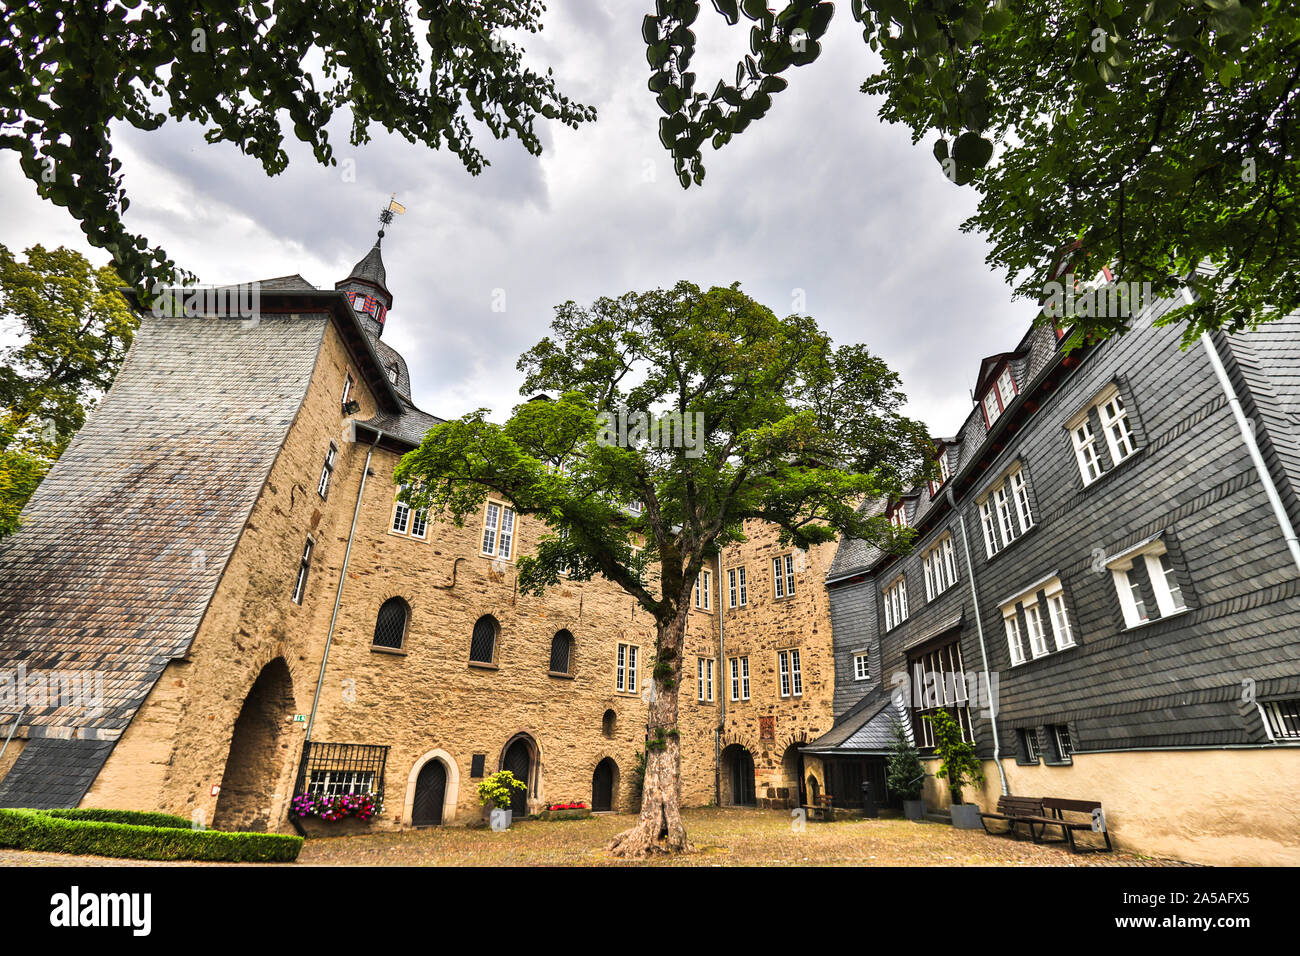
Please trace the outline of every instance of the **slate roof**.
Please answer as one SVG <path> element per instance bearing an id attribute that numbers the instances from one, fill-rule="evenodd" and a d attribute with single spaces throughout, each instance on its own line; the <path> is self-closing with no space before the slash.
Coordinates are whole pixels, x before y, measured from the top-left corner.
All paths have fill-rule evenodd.
<path id="1" fill-rule="evenodd" d="M 870 754 L 887 754 L 894 746 L 893 723 L 897 721 L 902 724 L 910 739 L 910 726 L 905 714 L 887 691 L 879 684 L 837 720 L 830 731 L 799 749 L 806 753 L 835 755 Z"/>
<path id="2" fill-rule="evenodd" d="M 413 447 L 420 444 L 424 436 L 433 426 L 443 423 L 442 419 L 419 410 L 413 404 L 405 403 L 401 414 L 382 413 L 357 424 L 381 431 L 385 434 Z"/>
<path id="3" fill-rule="evenodd" d="M 75 807 L 81 800 L 114 746 L 115 741 L 45 738 L 38 738 L 29 742 L 0 785 L 0 807 L 40 809 Z"/>
<path id="4" fill-rule="evenodd" d="M 102 700 L 89 693 L 32 706 L 21 722 L 29 743 L 0 787 L 0 802 L 32 793 L 26 774 L 55 773 L 65 755 L 102 762 L 167 665 L 187 652 L 255 501 L 305 395 L 327 323 L 326 315 L 265 317 L 254 326 L 237 319 L 155 317 L 146 313 L 115 383 L 24 508 L 20 530 L 0 542 L 0 668 L 86 679 L 100 675 Z M 46 746 L 41 739 L 69 737 L 108 741 L 110 748 Z M 91 780 L 100 766 L 85 763 Z"/>

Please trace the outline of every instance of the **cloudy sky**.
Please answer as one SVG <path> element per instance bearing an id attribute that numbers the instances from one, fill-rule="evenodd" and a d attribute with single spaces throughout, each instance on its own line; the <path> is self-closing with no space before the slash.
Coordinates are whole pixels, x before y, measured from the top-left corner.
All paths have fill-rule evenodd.
<path id="1" fill-rule="evenodd" d="M 154 134 L 119 128 L 113 134 L 132 204 L 126 221 L 206 282 L 231 282 L 297 273 L 329 289 L 374 242 L 376 215 L 393 191 L 408 208 L 383 241 L 393 302 L 384 339 L 408 357 L 417 404 L 447 418 L 484 405 L 501 417 L 518 399 L 517 356 L 546 334 L 555 304 L 672 285 L 681 278 L 706 286 L 739 282 L 747 292 L 782 315 L 792 311 L 796 290 L 804 290 L 806 309 L 839 342 L 864 342 L 900 373 L 911 411 L 937 434 L 952 434 L 970 408 L 970 390 L 980 357 L 1012 347 L 1033 318 L 1031 304 L 1011 301 L 1007 284 L 985 266 L 986 242 L 957 228 L 974 209 L 975 195 L 946 181 L 924 142 L 913 147 L 907 130 L 877 120 L 877 102 L 858 91 L 876 62 L 842 4 L 816 64 L 787 73 L 791 83 L 766 116 L 717 154 L 707 150 L 705 186 L 682 190 L 657 136 L 658 109 L 650 92 L 639 22 L 649 4 L 586 1 L 551 5 L 543 33 L 527 37 L 529 61 L 552 66 L 562 93 L 598 108 L 599 120 L 575 131 L 553 123 L 542 128 L 544 155 L 535 159 L 514 142 L 479 141 L 492 163 L 479 177 L 468 176 L 454 156 L 409 145 L 378 128 L 366 146 L 350 147 L 343 124 L 334 138 L 336 156 L 355 160 L 355 182 L 317 164 L 293 141 L 289 170 L 272 180 L 233 147 L 206 145 L 198 126 L 170 124 Z M 39 201 L 10 152 L 0 153 L 0 241 L 16 252 L 34 243 L 70 245 L 102 264 L 65 211 Z M 731 30 L 706 5 L 698 24 L 697 88 L 711 89 L 747 44 L 746 21 Z M 504 291 L 505 312 L 492 311 L 495 290 Z"/>

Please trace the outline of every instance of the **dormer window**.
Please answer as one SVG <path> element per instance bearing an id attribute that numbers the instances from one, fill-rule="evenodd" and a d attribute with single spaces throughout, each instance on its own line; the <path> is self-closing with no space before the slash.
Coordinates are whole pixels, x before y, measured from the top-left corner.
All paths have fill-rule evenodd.
<path id="1" fill-rule="evenodd" d="M 994 384 L 984 395 L 981 402 L 986 424 L 990 428 L 1012 402 L 1018 393 L 1018 386 L 1008 365 L 999 374 Z"/>
<path id="2" fill-rule="evenodd" d="M 889 513 L 888 518 L 890 524 L 895 527 L 900 529 L 909 527 L 907 520 L 905 503 L 901 502 L 893 506 Z"/>
<path id="3" fill-rule="evenodd" d="M 394 363 L 386 366 L 387 375 L 393 384 L 397 384 L 399 379 L 399 372 L 397 364 Z"/>
<path id="4" fill-rule="evenodd" d="M 937 459 L 940 474 L 940 478 L 937 482 L 933 480 L 929 480 L 929 485 L 930 493 L 932 498 L 937 496 L 938 492 L 951 477 L 951 468 L 948 457 L 948 450 L 946 446 L 940 446 L 939 453 Z"/>

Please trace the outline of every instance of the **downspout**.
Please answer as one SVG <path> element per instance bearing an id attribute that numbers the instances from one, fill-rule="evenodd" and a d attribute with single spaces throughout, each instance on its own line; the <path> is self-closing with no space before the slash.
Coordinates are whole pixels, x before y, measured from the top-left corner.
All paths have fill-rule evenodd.
<path id="1" fill-rule="evenodd" d="M 14 722 L 5 740 L 3 746 L 0 746 L 0 758 L 2 758 L 9 744 L 18 730 L 19 726 L 29 707 L 25 703 L 20 710 L 14 711 Z"/>
<path id="2" fill-rule="evenodd" d="M 724 687 L 719 689 L 719 720 L 715 733 L 715 806 L 720 806 L 720 764 L 721 738 L 725 728 L 727 695 L 730 685 L 729 672 L 725 671 L 726 664 L 724 638 L 724 603 L 722 599 L 723 587 L 721 550 L 715 558 L 716 578 L 719 582 L 718 595 L 719 599 L 718 610 L 719 655 L 718 662 L 720 683 L 724 683 Z"/>
<path id="3" fill-rule="evenodd" d="M 363 470 L 354 509 L 354 513 L 348 537 L 329 628 L 307 728 L 304 746 L 311 741 L 315 718 L 326 672 L 327 663 L 341 603 L 341 599 L 365 486 L 374 449 L 384 435 L 382 430 L 376 429 L 376 436 L 368 451 Z"/>
<path id="4" fill-rule="evenodd" d="M 962 534 L 963 552 L 967 563 L 968 577 L 986 687 L 992 688 L 985 640 L 973 565 L 971 558 L 964 514 L 958 509 L 951 484 L 948 489 L 949 503 L 958 520 Z M 990 721 L 993 734 L 993 758 L 999 775 L 1002 795 L 1009 795 L 1010 791 L 1001 761 L 1000 740 L 997 724 L 997 694 L 989 692 Z"/>
<path id="5" fill-rule="evenodd" d="M 1276 486 L 1259 449 L 1254 433 L 1217 350 L 1208 332 L 1202 332 L 1200 339 L 1220 385 L 1226 397 L 1248 453 L 1261 480 L 1265 494 L 1281 529 L 1283 538 L 1298 569 L 1300 569 L 1300 541 L 1284 507 Z M 1190 304 L 1194 296 L 1184 287 L 1184 296 Z"/>

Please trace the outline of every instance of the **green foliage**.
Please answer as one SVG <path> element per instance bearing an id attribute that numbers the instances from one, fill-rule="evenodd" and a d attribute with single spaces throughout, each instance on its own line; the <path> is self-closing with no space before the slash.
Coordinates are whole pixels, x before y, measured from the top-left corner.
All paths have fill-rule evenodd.
<path id="1" fill-rule="evenodd" d="M 503 809 L 510 808 L 512 799 L 512 791 L 527 792 L 526 784 L 516 779 L 510 771 L 503 770 L 482 779 L 478 786 L 478 793 L 480 805 Z"/>
<path id="2" fill-rule="evenodd" d="M 91 243 L 110 252 L 121 275 L 138 288 L 174 280 L 175 267 L 164 251 L 124 228 L 120 216 L 128 207 L 119 160 L 113 156 L 109 129 L 114 122 L 151 132 L 171 118 L 200 123 L 209 143 L 231 142 L 273 176 L 287 167 L 286 124 L 324 166 L 338 164 L 327 131 L 336 111 L 345 107 L 351 114 L 350 144 L 365 144 L 375 123 L 411 142 L 452 151 L 473 175 L 487 163 L 474 142 L 472 119 L 499 139 L 514 137 L 534 156 L 542 150 L 534 125 L 540 116 L 572 126 L 595 119 L 595 111 L 560 95 L 549 70 L 541 74 L 523 65 L 523 49 L 504 38 L 504 31 L 538 32 L 544 7 L 540 0 L 485 0 L 475 3 L 386 0 L 279 0 L 275 3 L 210 0 L 198 5 L 149 0 L 88 4 L 66 0 L 19 0 L 6 6 L 0 53 L 0 147 L 17 151 L 22 169 L 42 197 L 69 210 Z"/>
<path id="3" fill-rule="evenodd" d="M 947 780 L 953 803 L 962 803 L 962 788 L 967 785 L 983 783 L 984 779 L 981 761 L 976 756 L 974 745 L 963 739 L 961 727 L 951 713 L 944 708 L 932 713 L 921 716 L 933 725 L 937 751 L 941 761 L 940 768 L 934 776 Z"/>
<path id="4" fill-rule="evenodd" d="M 159 828 L 173 828 L 190 829 L 192 825 L 190 820 L 180 816 L 157 812 L 86 808 L 43 809 L 44 814 L 65 819 L 126 824 Z"/>
<path id="5" fill-rule="evenodd" d="M 63 247 L 50 251 L 39 245 L 26 249 L 26 261 L 21 261 L 0 244 L 0 323 L 17 335 L 20 344 L 0 350 L 0 537 L 16 529 L 20 510 L 81 425 L 99 395 L 110 386 L 138 325 L 138 318 L 118 291 L 121 281 L 108 266 L 96 269 L 79 253 Z"/>
<path id="6" fill-rule="evenodd" d="M 1297 93 L 1300 89 L 1300 12 L 1295 5 L 1253 0 L 1028 0 L 970 4 L 947 0 L 852 0 L 850 9 L 873 56 L 884 64 L 861 88 L 882 98 L 880 117 L 910 127 L 914 141 L 936 136 L 933 154 L 950 181 L 972 185 L 981 195 L 978 211 L 962 228 L 985 232 L 993 246 L 988 262 L 1003 269 L 1019 295 L 1040 302 L 1059 268 L 1087 282 L 1107 265 L 1125 282 L 1150 282 L 1155 294 L 1171 294 L 1190 283 L 1197 300 L 1170 312 L 1163 321 L 1184 323 L 1185 343 L 1206 329 L 1241 330 L 1300 308 L 1300 164 L 1297 160 Z M 787 81 L 776 75 L 817 58 L 820 45 L 808 41 L 802 56 L 793 54 L 793 24 L 807 25 L 812 42 L 824 32 L 830 4 L 796 0 L 774 15 L 761 4 L 741 3 L 738 10 L 751 20 L 751 52 L 738 63 L 736 86 L 723 81 L 708 95 L 694 91 L 695 75 L 689 71 L 698 1 L 661 2 L 643 26 L 664 144 L 673 154 L 683 187 L 703 181 L 702 144 L 720 148 L 762 115 Z M 1076 316 L 1077 341 L 1116 334 L 1128 327 L 1127 315 Z M 737 23 L 737 3 L 718 0 L 713 4 L 728 23 Z M 1192 274 L 1204 262 L 1216 267 L 1213 276 Z"/>
<path id="7" fill-rule="evenodd" d="M 0 809 L 0 846 L 25 850 L 136 859 L 256 862 L 290 862 L 296 859 L 303 843 L 302 837 L 281 834 L 235 833 L 190 829 L 188 821 L 181 821 L 183 826 L 134 825 L 88 818 L 70 817 L 68 813 L 19 809 Z M 169 817 L 162 814 L 139 814 L 140 818 Z M 112 811 L 88 811 L 93 815 Z"/>
<path id="8" fill-rule="evenodd" d="M 901 723 L 894 721 L 891 726 L 895 741 L 887 762 L 887 784 L 890 792 L 905 800 L 915 800 L 919 798 L 923 789 L 925 773 L 917 752 Z"/>
<path id="9" fill-rule="evenodd" d="M 640 804 L 642 800 L 646 770 L 647 754 L 645 750 L 638 750 L 634 756 L 633 766 L 629 774 L 628 782 L 633 799 L 633 804 Z"/>

